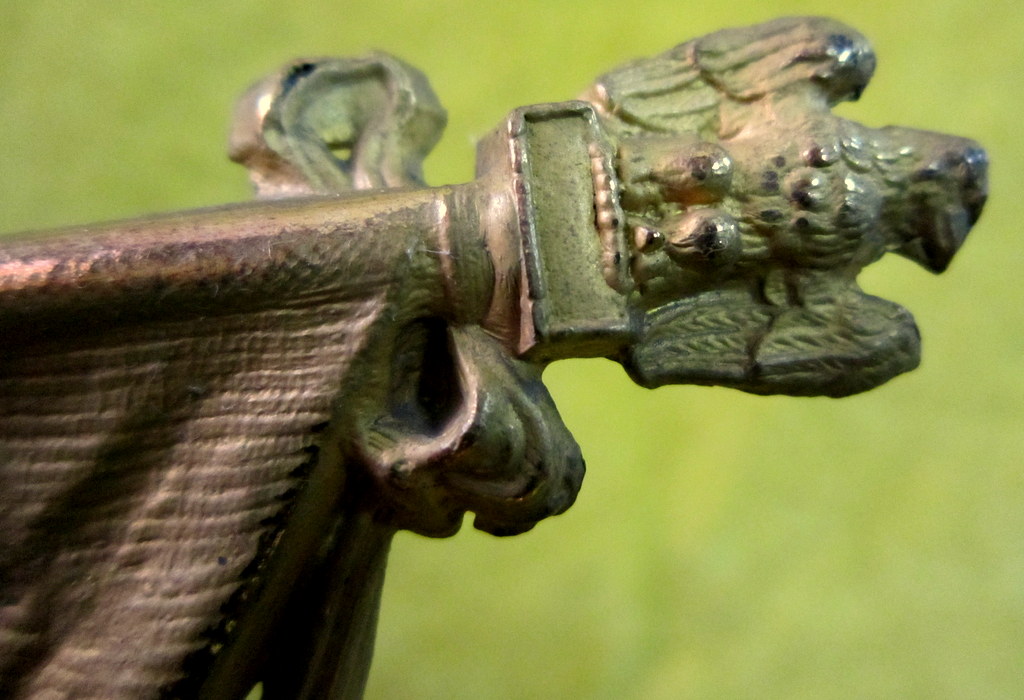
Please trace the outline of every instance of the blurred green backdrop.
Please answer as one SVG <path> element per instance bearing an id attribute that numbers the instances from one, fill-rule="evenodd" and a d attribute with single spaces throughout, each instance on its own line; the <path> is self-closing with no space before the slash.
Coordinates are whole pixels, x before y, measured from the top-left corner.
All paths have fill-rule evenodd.
<path id="1" fill-rule="evenodd" d="M 153 1 L 2 0 L 0 15 L 0 231 L 42 227 L 248 198 L 245 174 L 222 156 L 232 100 L 249 83 L 291 57 L 385 49 L 425 70 L 452 116 L 446 138 L 427 165 L 431 183 L 467 180 L 473 171 L 473 143 L 516 105 L 572 98 L 599 73 L 628 58 L 655 53 L 698 34 L 787 14 L 830 14 L 855 26 L 873 39 L 881 66 L 862 103 L 841 107 L 842 113 L 872 125 L 895 123 L 977 137 L 994 160 L 991 205 L 949 273 L 935 279 L 904 260 L 888 260 L 864 276 L 866 290 L 903 303 L 914 312 L 925 337 L 922 369 L 866 395 L 838 401 L 751 397 L 721 389 L 682 387 L 645 392 L 608 362 L 566 362 L 548 370 L 549 385 L 588 459 L 589 474 L 573 510 L 516 539 L 498 540 L 467 529 L 451 541 L 399 536 L 392 558 L 369 698 L 1024 698 L 1024 383 L 1019 222 L 1024 221 L 1024 151 L 1019 134 L 1024 92 L 1024 10 L 1017 0 L 940 0 L 918 4 L 859 0 L 696 3 L 676 0 L 488 3 L 457 0 L 255 2 L 251 0 Z"/>

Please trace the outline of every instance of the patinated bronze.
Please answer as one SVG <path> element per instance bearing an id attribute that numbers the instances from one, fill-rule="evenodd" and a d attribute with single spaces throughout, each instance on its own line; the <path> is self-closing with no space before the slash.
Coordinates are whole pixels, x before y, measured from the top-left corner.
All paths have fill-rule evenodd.
<path id="1" fill-rule="evenodd" d="M 714 383 L 757 393 L 842 396 L 871 388 L 918 364 L 919 334 L 908 311 L 859 290 L 857 273 L 887 252 L 898 252 L 937 272 L 945 268 L 979 215 L 986 195 L 986 155 L 973 141 L 903 128 L 870 129 L 832 115 L 833 104 L 860 96 L 874 70 L 874 55 L 862 35 L 829 19 L 795 18 L 709 35 L 603 75 L 579 100 L 519 108 L 481 143 L 475 181 L 432 189 L 423 184 L 420 163 L 442 133 L 445 114 L 422 74 L 388 55 L 295 62 L 253 88 L 239 103 L 230 156 L 248 167 L 261 201 L 52 232 L 8 236 L 0 249 L 0 530 L 3 534 L 0 613 L 0 695 L 19 698 L 241 697 L 259 681 L 267 698 L 358 698 L 365 682 L 389 540 L 399 528 L 437 537 L 454 534 L 468 511 L 478 528 L 500 535 L 519 533 L 572 504 L 583 476 L 583 459 L 540 380 L 545 364 L 566 357 L 606 357 L 619 361 L 639 384 Z"/>

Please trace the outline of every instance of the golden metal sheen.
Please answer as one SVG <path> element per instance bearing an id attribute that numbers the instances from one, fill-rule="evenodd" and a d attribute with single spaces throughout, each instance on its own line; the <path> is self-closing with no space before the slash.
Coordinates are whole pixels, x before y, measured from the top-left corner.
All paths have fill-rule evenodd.
<path id="1" fill-rule="evenodd" d="M 501 536 L 518 533 L 571 506 L 583 477 L 584 461 L 540 379 L 545 364 L 565 357 L 609 357 L 645 387 L 681 383 L 728 385 L 748 392 L 841 396 L 871 388 L 918 364 L 920 336 L 907 310 L 859 290 L 857 273 L 889 251 L 899 253 L 938 273 L 946 267 L 979 216 L 986 194 L 986 153 L 972 140 L 896 127 L 874 130 L 832 115 L 834 104 L 861 96 L 876 58 L 862 35 L 829 19 L 791 18 L 702 37 L 602 75 L 578 100 L 518 108 L 480 143 L 476 179 L 466 184 L 429 188 L 419 165 L 440 136 L 446 115 L 422 74 L 389 55 L 298 61 L 253 87 L 239 103 L 229 154 L 248 168 L 260 201 L 3 238 L 0 257 L 0 696 L 16 698 L 239 698 L 262 681 L 266 698 L 356 698 L 363 693 L 389 542 L 398 529 L 448 537 L 472 511 L 476 527 Z"/>

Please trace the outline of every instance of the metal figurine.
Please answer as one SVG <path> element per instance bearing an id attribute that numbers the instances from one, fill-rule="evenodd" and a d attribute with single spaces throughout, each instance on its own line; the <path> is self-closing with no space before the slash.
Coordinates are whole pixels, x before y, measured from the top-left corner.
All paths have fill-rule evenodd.
<path id="1" fill-rule="evenodd" d="M 239 105 L 230 156 L 248 167 L 262 201 L 5 238 L 0 249 L 0 561 L 0 696 L 16 698 L 239 698 L 262 681 L 266 698 L 352 698 L 361 696 L 368 668 L 388 544 L 398 528 L 433 536 L 451 536 L 469 510 L 477 527 L 500 536 L 518 533 L 571 506 L 585 465 L 540 379 L 545 364 L 565 357 L 609 357 L 647 388 L 669 383 L 717 384 L 757 393 L 840 396 L 872 388 L 918 364 L 919 334 L 907 310 L 858 289 L 858 271 L 887 252 L 898 252 L 937 272 L 945 268 L 979 215 L 986 195 L 986 154 L 971 140 L 900 128 L 871 129 L 832 115 L 831 106 L 860 96 L 876 64 L 863 36 L 829 19 L 792 18 L 708 35 L 606 73 L 579 100 L 519 108 L 481 143 L 475 181 L 428 189 L 419 164 L 439 137 L 446 116 L 422 74 L 388 55 L 297 62 L 253 88 Z"/>

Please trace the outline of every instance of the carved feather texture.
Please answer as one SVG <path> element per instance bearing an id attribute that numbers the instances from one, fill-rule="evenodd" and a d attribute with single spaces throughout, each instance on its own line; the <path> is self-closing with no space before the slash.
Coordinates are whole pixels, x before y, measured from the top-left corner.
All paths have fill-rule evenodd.
<path id="1" fill-rule="evenodd" d="M 723 303 L 723 295 L 707 293 L 679 303 L 665 306 L 647 315 L 645 343 L 633 348 L 627 367 L 635 380 L 648 387 L 672 383 L 725 384 L 755 393 L 842 396 L 865 390 L 896 374 L 916 367 L 920 357 L 920 338 L 910 313 L 893 303 L 852 289 L 828 305 L 774 306 L 753 302 L 742 293 L 728 294 L 728 303 Z"/>
<path id="2" fill-rule="evenodd" d="M 813 81 L 830 104 L 859 96 L 875 70 L 875 56 L 866 38 L 850 28 L 827 18 L 790 17 L 759 25 L 755 34 L 748 28 L 727 29 L 684 43 L 658 55 L 630 62 L 600 77 L 585 98 L 593 102 L 608 119 L 608 126 L 620 134 L 655 133 L 697 134 L 706 139 L 719 135 L 722 101 L 746 103 L 802 82 Z"/>

